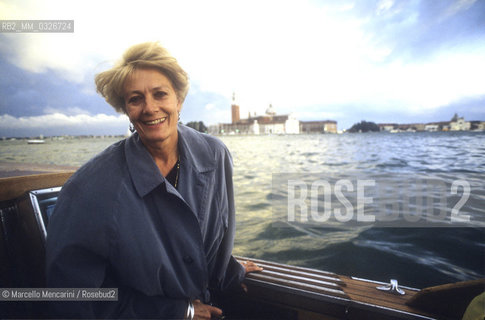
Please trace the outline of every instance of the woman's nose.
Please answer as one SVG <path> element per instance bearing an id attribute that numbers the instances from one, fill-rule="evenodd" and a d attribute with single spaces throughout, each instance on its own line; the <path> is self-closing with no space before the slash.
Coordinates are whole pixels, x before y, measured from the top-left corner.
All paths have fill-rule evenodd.
<path id="1" fill-rule="evenodd" d="M 145 98 L 144 111 L 147 113 L 152 113 L 157 111 L 157 104 L 156 100 L 152 97 L 148 95 Z"/>

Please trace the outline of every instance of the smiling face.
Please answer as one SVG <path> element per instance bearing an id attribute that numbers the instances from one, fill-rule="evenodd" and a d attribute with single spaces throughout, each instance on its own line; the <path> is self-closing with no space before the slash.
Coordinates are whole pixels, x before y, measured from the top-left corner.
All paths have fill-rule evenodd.
<path id="1" fill-rule="evenodd" d="M 170 142 L 177 143 L 177 130 L 178 114 L 181 110 L 181 106 L 171 82 L 166 76 L 157 70 L 153 69 L 136 69 L 126 80 L 124 86 L 124 91 L 125 109 L 128 116 L 138 133 L 143 143 L 148 147 L 157 147 Z"/>

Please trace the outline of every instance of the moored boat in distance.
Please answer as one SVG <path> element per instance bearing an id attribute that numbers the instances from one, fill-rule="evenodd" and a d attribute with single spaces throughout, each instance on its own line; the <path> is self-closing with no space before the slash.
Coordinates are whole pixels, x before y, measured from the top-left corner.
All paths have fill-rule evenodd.
<path id="1" fill-rule="evenodd" d="M 45 140 L 41 139 L 30 139 L 32 140 L 27 140 L 27 143 L 30 144 L 44 144 L 45 142 Z"/>
<path id="2" fill-rule="evenodd" d="M 400 286 L 396 280 L 392 280 L 387 284 L 309 268 L 299 267 L 262 260 L 250 259 L 265 268 L 262 272 L 249 274 L 245 282 L 249 291 L 231 295 L 215 296 L 215 301 L 224 311 L 227 319 L 327 320 L 350 319 L 461 319 L 467 307 L 474 298 L 485 291 L 485 279 L 462 282 L 421 289 Z M 4 288 L 45 288 L 45 243 L 49 218 L 63 184 L 74 172 L 63 172 L 4 178 L 0 178 L 0 282 Z M 19 302 L 0 301 L 0 318 L 48 318 L 42 302 Z M 241 263 L 250 260 L 245 257 L 236 257 Z"/>

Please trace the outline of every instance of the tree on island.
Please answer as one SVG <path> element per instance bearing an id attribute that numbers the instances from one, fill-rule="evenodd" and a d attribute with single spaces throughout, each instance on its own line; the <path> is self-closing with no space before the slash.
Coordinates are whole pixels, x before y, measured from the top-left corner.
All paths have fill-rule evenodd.
<path id="1" fill-rule="evenodd" d="M 190 127 L 200 132 L 207 133 L 207 128 L 203 122 L 202 121 L 196 122 L 198 121 L 191 121 L 186 124 L 186 126 Z"/>
<path id="2" fill-rule="evenodd" d="M 380 131 L 380 129 L 378 125 L 376 123 L 372 122 L 368 122 L 364 120 L 359 123 L 354 124 L 348 131 L 353 133 L 356 132 L 376 132 Z"/>

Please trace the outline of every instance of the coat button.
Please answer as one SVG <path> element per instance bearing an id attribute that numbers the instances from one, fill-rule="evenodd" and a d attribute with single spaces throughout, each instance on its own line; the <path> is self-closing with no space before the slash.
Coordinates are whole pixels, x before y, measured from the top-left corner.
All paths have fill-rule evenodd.
<path id="1" fill-rule="evenodd" d="M 192 256 L 191 258 L 189 255 L 188 255 L 187 255 L 183 257 L 183 261 L 188 264 L 194 263 L 193 262 Z"/>

